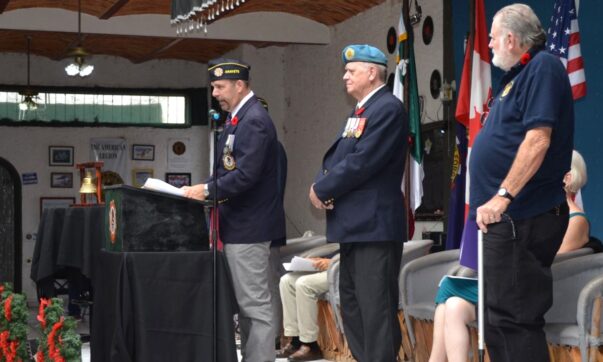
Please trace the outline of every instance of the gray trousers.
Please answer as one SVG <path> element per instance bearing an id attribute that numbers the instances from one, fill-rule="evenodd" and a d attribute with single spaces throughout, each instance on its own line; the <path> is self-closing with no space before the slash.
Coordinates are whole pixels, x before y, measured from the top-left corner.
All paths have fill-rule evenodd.
<path id="1" fill-rule="evenodd" d="M 280 246 L 275 247 L 270 247 L 270 254 L 269 259 L 270 265 L 269 272 L 270 276 L 269 278 L 271 293 L 271 298 L 273 313 L 276 340 L 280 337 L 282 331 L 283 321 L 283 310 L 281 302 L 281 298 L 279 288 L 280 279 L 286 272 L 281 261 L 280 250 Z"/>
<path id="2" fill-rule="evenodd" d="M 239 325 L 240 329 L 242 362 L 275 362 L 275 331 L 269 279 L 269 251 L 270 241 L 258 243 L 248 244 L 224 244 L 224 251 L 232 277 L 234 290 L 239 308 Z"/>

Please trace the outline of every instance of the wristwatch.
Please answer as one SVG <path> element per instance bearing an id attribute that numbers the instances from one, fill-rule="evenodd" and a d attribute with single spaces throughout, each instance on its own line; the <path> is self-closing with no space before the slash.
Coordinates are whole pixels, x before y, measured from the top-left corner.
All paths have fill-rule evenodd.
<path id="1" fill-rule="evenodd" d="M 513 196 L 508 192 L 506 188 L 502 187 L 498 189 L 497 195 L 506 198 L 512 202 L 514 200 L 514 196 Z"/>
<path id="2" fill-rule="evenodd" d="M 204 185 L 203 194 L 205 198 L 208 198 L 209 196 L 209 191 L 208 184 L 206 184 Z"/>

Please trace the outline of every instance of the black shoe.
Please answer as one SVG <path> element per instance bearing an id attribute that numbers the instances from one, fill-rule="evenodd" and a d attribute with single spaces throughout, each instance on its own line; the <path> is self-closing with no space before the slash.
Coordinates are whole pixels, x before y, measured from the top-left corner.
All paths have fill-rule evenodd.
<path id="1" fill-rule="evenodd" d="M 278 352 L 276 356 L 278 358 L 286 358 L 290 356 L 296 352 L 301 347 L 293 345 L 292 343 L 288 343 L 284 348 L 279 351 Z"/>

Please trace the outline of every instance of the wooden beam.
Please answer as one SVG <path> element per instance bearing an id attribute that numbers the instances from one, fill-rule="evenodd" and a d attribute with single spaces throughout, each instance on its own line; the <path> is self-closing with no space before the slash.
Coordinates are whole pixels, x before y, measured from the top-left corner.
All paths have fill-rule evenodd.
<path id="1" fill-rule="evenodd" d="M 117 0 L 107 11 L 99 17 L 99 19 L 103 19 L 105 20 L 110 18 L 111 17 L 123 7 L 129 0 Z"/>
<path id="2" fill-rule="evenodd" d="M 7 5 L 10 0 L 0 0 L 0 14 L 3 13 L 6 8 Z"/>
<path id="3" fill-rule="evenodd" d="M 151 52 L 145 56 L 134 62 L 136 64 L 145 62 L 149 60 L 153 59 L 159 54 L 167 50 L 185 39 L 183 38 L 176 38 L 169 43 L 160 48 L 157 49 Z"/>

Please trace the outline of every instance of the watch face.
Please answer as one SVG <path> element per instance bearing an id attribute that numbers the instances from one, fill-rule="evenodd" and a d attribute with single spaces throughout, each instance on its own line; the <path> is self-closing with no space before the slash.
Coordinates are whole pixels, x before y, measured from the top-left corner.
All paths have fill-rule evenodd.
<path id="1" fill-rule="evenodd" d="M 504 188 L 500 188 L 498 191 L 498 195 L 500 196 L 504 196 L 507 192 L 508 191 Z"/>

